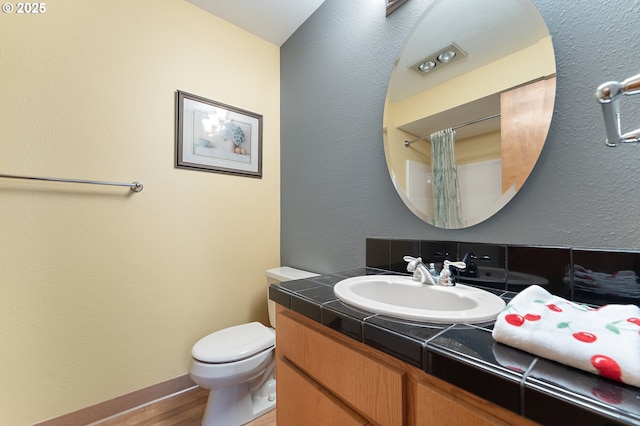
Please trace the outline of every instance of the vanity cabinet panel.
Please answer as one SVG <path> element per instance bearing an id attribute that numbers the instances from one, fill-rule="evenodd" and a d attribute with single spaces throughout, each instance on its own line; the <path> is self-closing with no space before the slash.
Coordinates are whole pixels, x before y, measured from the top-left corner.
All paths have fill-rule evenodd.
<path id="1" fill-rule="evenodd" d="M 296 398 L 292 403 L 280 404 L 280 395 L 276 413 L 278 426 L 321 425 L 353 426 L 369 424 L 367 420 L 351 410 L 343 403 L 321 386 L 295 367 L 285 359 L 281 358 L 277 362 L 277 386 L 286 389 L 286 393 Z"/>
<path id="2" fill-rule="evenodd" d="M 496 426 L 509 424 L 495 417 L 472 406 L 464 403 L 430 385 L 423 383 L 416 383 L 416 401 L 428 401 L 428 403 L 415 405 L 415 414 L 416 424 L 421 425 L 456 426 L 462 425 L 469 426 Z"/>
<path id="3" fill-rule="evenodd" d="M 278 306 L 276 340 L 276 382 L 278 399 L 277 426 L 296 425 L 365 424 L 423 426 L 464 425 L 469 426 L 504 425 L 534 426 L 534 422 L 433 376 L 419 369 L 354 340 L 286 308 Z"/>
<path id="4" fill-rule="evenodd" d="M 381 362 L 364 353 L 358 352 L 318 331 L 305 326 L 290 317 L 289 313 L 278 312 L 276 337 L 277 371 L 288 362 L 294 365 L 328 391 L 375 423 L 386 425 L 404 425 L 404 372 Z M 292 392 L 288 389 L 279 386 L 276 379 L 277 392 Z M 301 399 L 300 393 L 293 398 L 297 401 Z M 278 397 L 279 408 L 283 398 Z"/>

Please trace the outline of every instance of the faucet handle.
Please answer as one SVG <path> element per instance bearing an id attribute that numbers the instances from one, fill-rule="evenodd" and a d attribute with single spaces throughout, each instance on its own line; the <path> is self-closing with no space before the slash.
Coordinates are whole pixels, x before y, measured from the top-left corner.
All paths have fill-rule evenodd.
<path id="1" fill-rule="evenodd" d="M 454 267 L 458 269 L 466 269 L 466 263 L 461 261 L 453 262 L 445 260 L 440 274 L 439 280 L 441 285 L 448 286 L 454 286 L 455 283 L 450 270 L 449 267 Z"/>
<path id="2" fill-rule="evenodd" d="M 452 261 L 445 260 L 443 264 L 443 268 L 446 267 L 452 266 L 458 269 L 466 269 L 467 266 L 465 262 L 461 261 L 452 262 Z"/>
<path id="3" fill-rule="evenodd" d="M 408 255 L 403 257 L 403 260 L 408 263 L 406 268 L 408 272 L 414 272 L 419 264 L 422 264 L 422 260 L 420 256 L 416 258 Z"/>

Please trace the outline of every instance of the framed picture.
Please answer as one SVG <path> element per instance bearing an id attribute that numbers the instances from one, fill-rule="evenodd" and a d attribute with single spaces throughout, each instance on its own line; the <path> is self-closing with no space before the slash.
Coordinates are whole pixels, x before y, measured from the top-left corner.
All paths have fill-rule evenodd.
<path id="1" fill-rule="evenodd" d="M 231 174 L 262 178 L 262 115 L 257 114 L 207 99 L 181 91 L 176 91 L 176 167 L 196 170 Z"/>

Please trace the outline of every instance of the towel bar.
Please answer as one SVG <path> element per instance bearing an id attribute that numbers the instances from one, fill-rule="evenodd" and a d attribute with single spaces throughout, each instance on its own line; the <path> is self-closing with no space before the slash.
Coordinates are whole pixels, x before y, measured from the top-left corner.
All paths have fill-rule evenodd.
<path id="1" fill-rule="evenodd" d="M 85 180 L 73 179 L 55 178 L 45 177 L 23 176 L 3 174 L 0 174 L 0 178 L 25 179 L 30 180 L 51 181 L 58 182 L 75 183 L 90 184 L 103 185 L 120 186 L 129 187 L 132 191 L 137 192 L 142 191 L 143 187 L 142 183 L 136 182 L 129 183 L 109 182 L 101 181 Z"/>
<path id="2" fill-rule="evenodd" d="M 640 94 L 640 73 L 621 82 L 614 81 L 606 82 L 598 87 L 595 94 L 597 100 L 602 106 L 603 113 L 607 138 L 604 143 L 611 147 L 626 143 L 640 142 L 640 128 L 633 131 L 622 134 L 621 131 L 619 99 L 621 95 L 631 95 Z"/>

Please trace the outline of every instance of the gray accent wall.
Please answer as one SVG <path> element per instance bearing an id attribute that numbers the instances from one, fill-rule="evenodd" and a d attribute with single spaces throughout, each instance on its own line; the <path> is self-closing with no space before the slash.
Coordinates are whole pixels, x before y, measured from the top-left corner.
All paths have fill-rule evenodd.
<path id="1" fill-rule="evenodd" d="M 281 264 L 321 273 L 343 271 L 365 266 L 365 237 L 443 240 L 490 243 L 613 249 L 640 249 L 640 144 L 607 149 L 603 143 L 605 136 L 601 110 L 594 97 L 595 88 L 608 80 L 621 80 L 640 73 L 640 28 L 635 24 L 640 14 L 639 0 L 578 1 L 534 0 L 548 25 L 553 40 L 557 65 L 557 90 L 554 117 L 542 155 L 525 185 L 503 210 L 483 223 L 461 230 L 442 230 L 422 222 L 409 211 L 394 189 L 387 170 L 382 141 L 382 121 L 387 84 L 394 60 L 411 28 L 432 0 L 410 0 L 386 18 L 383 0 L 327 0 L 281 48 Z M 640 127 L 640 94 L 621 100 L 623 126 L 626 131 Z"/>

